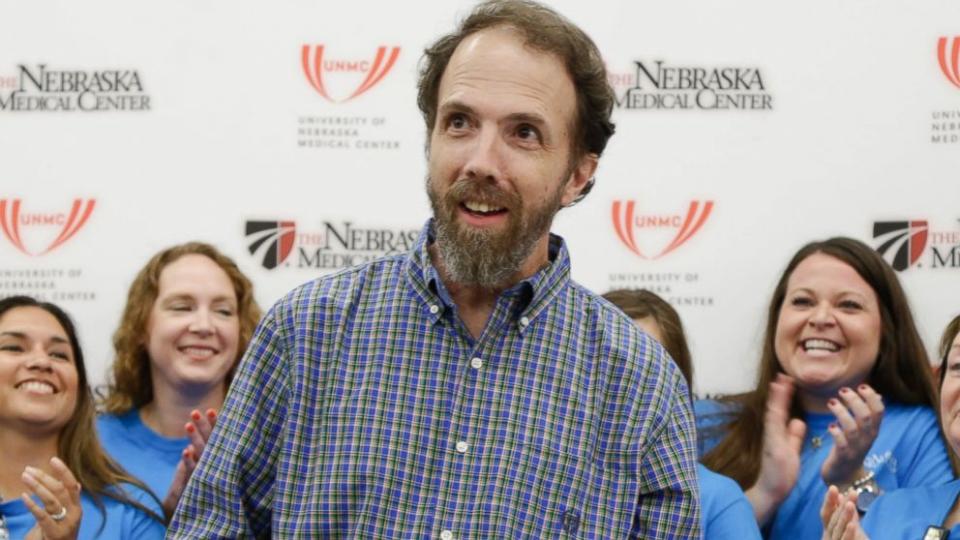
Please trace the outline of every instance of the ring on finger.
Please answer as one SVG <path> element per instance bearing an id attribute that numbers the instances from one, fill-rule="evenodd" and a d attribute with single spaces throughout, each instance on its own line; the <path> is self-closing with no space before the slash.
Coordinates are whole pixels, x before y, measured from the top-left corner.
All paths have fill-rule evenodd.
<path id="1" fill-rule="evenodd" d="M 67 510 L 65 506 L 61 506 L 60 511 L 54 514 L 49 514 L 49 517 L 53 520 L 59 522 L 65 519 L 67 515 Z"/>

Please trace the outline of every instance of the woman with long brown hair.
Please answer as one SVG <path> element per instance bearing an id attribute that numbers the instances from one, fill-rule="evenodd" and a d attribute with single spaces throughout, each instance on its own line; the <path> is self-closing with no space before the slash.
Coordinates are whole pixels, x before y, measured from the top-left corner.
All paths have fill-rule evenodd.
<path id="1" fill-rule="evenodd" d="M 834 238 L 805 245 L 794 256 L 782 274 L 770 302 L 756 390 L 717 401 L 701 401 L 695 405 L 704 465 L 737 481 L 745 490 L 758 520 L 770 538 L 819 538 L 823 531 L 818 512 L 829 483 L 859 492 L 863 508 L 879 493 L 905 487 L 947 482 L 953 475 L 934 411 L 936 394 L 926 352 L 919 336 L 905 295 L 892 269 L 869 246 L 851 238 Z"/>
<path id="2" fill-rule="evenodd" d="M 163 538 L 165 531 L 161 517 L 159 501 L 151 497 L 143 483 L 132 477 L 107 456 L 98 443 L 94 429 L 95 409 L 75 328 L 69 317 L 58 306 L 23 296 L 15 296 L 0 300 L 0 460 L 0 538 L 88 539 L 93 538 Z"/>
<path id="3" fill-rule="evenodd" d="M 101 442 L 113 457 L 163 498 L 164 511 L 171 515 L 210 433 L 224 399 L 233 369 L 246 348 L 261 313 L 254 299 L 252 284 L 232 260 L 209 244 L 190 242 L 163 250 L 150 259 L 131 284 L 121 323 L 114 336 L 115 359 L 112 368 L 112 382 L 103 403 L 106 413 L 98 419 Z"/>

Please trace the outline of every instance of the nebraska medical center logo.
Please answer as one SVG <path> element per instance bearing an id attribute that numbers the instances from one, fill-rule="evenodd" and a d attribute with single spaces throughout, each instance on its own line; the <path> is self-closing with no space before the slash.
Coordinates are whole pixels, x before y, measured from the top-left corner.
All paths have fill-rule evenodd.
<path id="1" fill-rule="evenodd" d="M 714 206 L 714 201 L 690 201 L 684 213 L 655 213 L 639 212 L 635 200 L 615 200 L 612 204 L 611 215 L 615 232 L 623 245 L 640 258 L 647 259 L 658 259 L 669 254 L 682 246 L 698 233 L 709 218 Z M 640 235 L 651 238 L 641 240 Z"/>
<path id="2" fill-rule="evenodd" d="M 57 249 L 73 238 L 86 224 L 96 205 L 96 199 L 78 199 L 73 200 L 67 211 L 25 211 L 22 199 L 0 199 L 0 229 L 6 239 L 11 245 L 26 256 L 43 256 Z"/>
<path id="3" fill-rule="evenodd" d="M 272 270 L 279 267 L 293 267 L 302 269 L 338 270 L 367 262 L 380 257 L 407 251 L 413 246 L 420 232 L 420 228 L 412 229 L 373 227 L 359 227 L 349 221 L 324 221 L 318 230 L 299 230 L 294 220 L 249 220 L 244 224 L 248 251 L 265 269 Z"/>
<path id="4" fill-rule="evenodd" d="M 392 112 L 392 107 L 385 107 L 382 101 L 366 99 L 382 87 L 384 81 L 396 66 L 401 50 L 398 46 L 379 45 L 372 51 L 354 55 L 349 47 L 338 47 L 332 55 L 328 44 L 302 44 L 300 52 L 300 68 L 312 95 L 324 104 L 327 111 L 337 111 L 331 114 L 301 114 L 298 119 L 297 144 L 299 148 L 358 150 L 394 150 L 400 147 L 400 132 L 387 133 L 388 114 Z M 374 111 L 385 111 L 386 115 Z"/>
<path id="5" fill-rule="evenodd" d="M 636 60 L 632 71 L 619 72 L 608 70 L 608 78 L 616 94 L 616 108 L 634 110 L 743 110 L 756 111 L 773 109 L 772 96 L 767 89 L 760 69 L 756 67 L 722 66 L 717 67 L 673 66 L 661 60 L 651 62 Z"/>
<path id="6" fill-rule="evenodd" d="M 953 89 L 959 91 L 954 94 L 960 98 L 960 36 L 946 37 L 938 37 L 936 49 L 937 62 L 944 79 Z M 960 143 L 960 108 L 954 104 L 932 111 L 931 136 L 931 143 L 936 144 L 950 143 L 955 144 Z"/>
<path id="7" fill-rule="evenodd" d="M 947 81 L 958 89 L 960 89 L 960 36 L 955 36 L 951 38 L 945 37 L 939 37 L 937 44 L 937 55 L 939 66 Z"/>
<path id="8" fill-rule="evenodd" d="M 904 271 L 911 267 L 946 268 L 960 268 L 960 228 L 953 230 L 931 231 L 927 220 L 903 220 L 899 221 L 879 221 L 874 223 L 873 228 L 874 248 L 896 271 Z"/>
<path id="9" fill-rule="evenodd" d="M 350 59 L 324 58 L 326 46 L 321 44 L 312 46 L 306 44 L 301 47 L 301 63 L 304 74 L 312 87 L 325 99 L 334 103 L 349 101 L 362 95 L 381 82 L 394 66 L 400 52 L 400 47 L 379 46 L 372 60 L 364 59 Z M 347 75 L 347 86 L 339 88 L 337 94 L 331 95 L 330 79 L 338 75 Z M 363 76 L 354 88 L 351 82 L 357 74 Z"/>
<path id="10" fill-rule="evenodd" d="M 16 75 L 0 75 L 0 112 L 62 112 L 145 111 L 150 109 L 150 97 L 146 94 L 139 72 L 133 69 L 106 69 L 98 70 L 54 69 L 43 63 L 34 65 L 18 64 Z"/>

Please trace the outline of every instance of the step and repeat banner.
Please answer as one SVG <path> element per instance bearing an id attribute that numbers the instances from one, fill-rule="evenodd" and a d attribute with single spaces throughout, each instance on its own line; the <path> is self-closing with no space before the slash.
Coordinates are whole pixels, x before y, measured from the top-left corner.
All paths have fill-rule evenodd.
<path id="1" fill-rule="evenodd" d="M 415 104 L 417 66 L 423 48 L 468 12 L 472 2 L 170 2 L 141 6 L 118 1 L 56 2 L 40 0 L 5 5 L 0 30 L 0 296 L 27 293 L 62 304 L 77 320 L 94 382 L 102 382 L 112 358 L 111 341 L 133 275 L 153 253 L 166 246 L 194 239 L 214 243 L 236 260 L 256 284 L 256 297 L 265 308 L 299 283 L 409 247 L 430 212 L 425 194 L 425 129 Z M 808 241 L 836 235 L 852 236 L 875 246 L 900 273 L 931 353 L 941 329 L 960 308 L 960 2 L 944 0 L 919 3 L 817 0 L 793 4 L 752 1 L 564 1 L 551 3 L 590 33 L 604 54 L 617 98 L 617 132 L 599 166 L 596 189 L 580 205 L 561 211 L 553 228 L 570 243 L 574 278 L 597 292 L 623 287 L 653 289 L 677 307 L 689 331 L 700 393 L 737 391 L 752 387 L 766 303 L 781 269 L 795 250 Z"/>

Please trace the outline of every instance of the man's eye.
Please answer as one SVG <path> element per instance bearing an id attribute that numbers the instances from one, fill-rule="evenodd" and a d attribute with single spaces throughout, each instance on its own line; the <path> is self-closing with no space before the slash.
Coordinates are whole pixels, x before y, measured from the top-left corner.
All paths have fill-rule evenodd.
<path id="1" fill-rule="evenodd" d="M 527 140 L 539 140 L 539 132 L 533 126 L 527 125 L 521 125 L 517 130 L 517 136 L 522 139 Z"/>
<path id="2" fill-rule="evenodd" d="M 465 129 L 468 125 L 468 121 L 465 115 L 461 114 L 454 114 L 449 117 L 448 122 L 448 127 L 455 129 Z"/>

